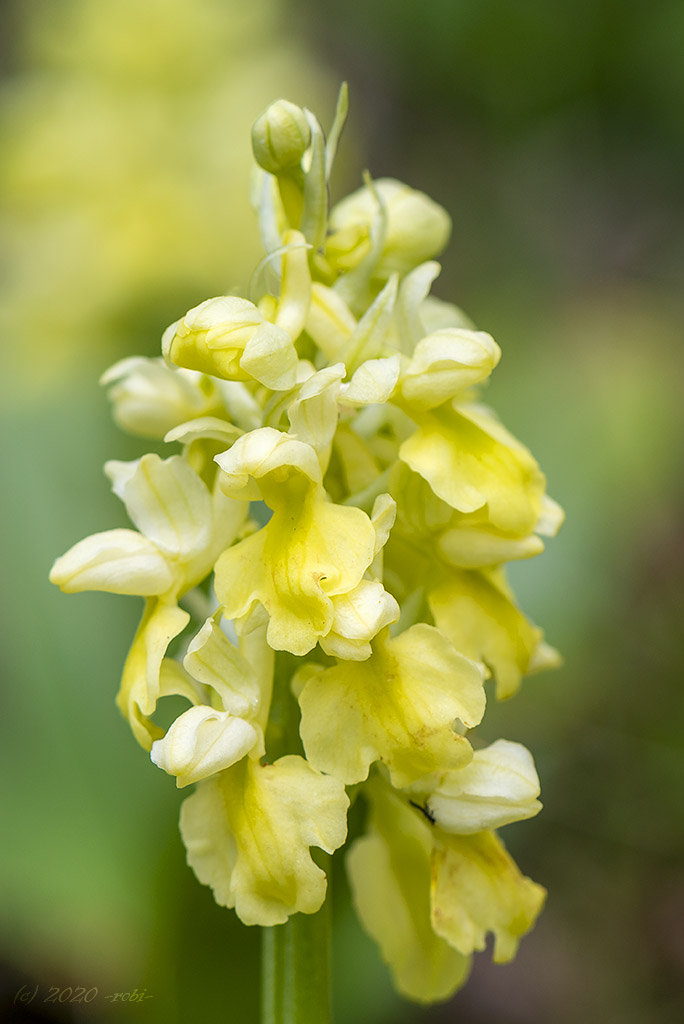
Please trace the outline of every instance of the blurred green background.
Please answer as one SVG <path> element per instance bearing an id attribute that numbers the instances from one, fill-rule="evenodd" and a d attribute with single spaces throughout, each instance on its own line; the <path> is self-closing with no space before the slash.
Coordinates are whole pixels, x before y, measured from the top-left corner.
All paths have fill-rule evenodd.
<path id="1" fill-rule="evenodd" d="M 676 0 L 519 0 L 366 1 L 363 7 L 335 0 L 60 0 L 17 0 L 1 7 L 3 74 L 0 86 L 2 502 L 2 850 L 0 876 L 2 988 L 7 1020 L 256 1022 L 258 935 L 218 908 L 186 867 L 176 824 L 180 794 L 137 748 L 112 703 L 137 616 L 136 602 L 107 595 L 64 597 L 46 581 L 52 559 L 86 534 L 125 523 L 100 469 L 106 458 L 136 458 L 142 447 L 115 431 L 96 378 L 120 355 L 157 352 L 162 328 L 202 298 L 246 284 L 258 256 L 256 225 L 247 205 L 250 124 L 280 94 L 311 107 L 327 125 L 340 79 L 350 81 L 351 113 L 333 186 L 337 198 L 359 184 L 362 166 L 422 188 L 449 209 L 455 225 L 435 293 L 458 302 L 504 349 L 488 395 L 509 428 L 530 446 L 549 476 L 549 492 L 567 508 L 567 524 L 542 557 L 515 567 L 514 580 L 522 605 L 566 656 L 564 669 L 527 680 L 515 701 L 489 709 L 483 737 L 520 740 L 532 748 L 542 780 L 544 812 L 503 835 L 524 871 L 549 888 L 548 906 L 512 965 L 493 968 L 482 953 L 467 987 L 449 1004 L 422 1011 L 393 995 L 385 969 L 347 910 L 343 874 L 336 876 L 336 1001 L 338 1023 L 582 1024 L 677 1024 L 684 1019 L 684 704 L 681 628 L 684 569 L 682 348 L 684 245 L 684 5 Z M 99 989 L 93 1003 L 61 1007 L 41 1002 L 51 985 Z M 103 996 L 136 990 L 150 998 L 123 1006 Z"/>

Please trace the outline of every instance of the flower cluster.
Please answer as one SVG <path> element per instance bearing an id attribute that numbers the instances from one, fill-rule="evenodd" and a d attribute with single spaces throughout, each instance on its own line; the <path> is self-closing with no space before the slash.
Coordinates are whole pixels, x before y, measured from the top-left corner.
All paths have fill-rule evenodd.
<path id="1" fill-rule="evenodd" d="M 266 255 L 253 276 L 251 297 L 223 296 L 207 299 L 166 330 L 161 359 L 128 358 L 104 375 L 119 424 L 134 433 L 180 447 L 180 454 L 107 464 L 106 470 L 136 529 L 114 529 L 82 540 L 56 562 L 50 578 L 66 591 L 101 590 L 145 597 L 144 613 L 124 668 L 118 705 L 154 763 L 194 791 L 182 805 L 180 828 L 195 875 L 247 924 L 275 925 L 297 912 L 314 913 L 326 897 L 326 875 L 309 854 L 314 845 L 330 853 L 345 844 L 350 796 L 367 804 L 367 832 L 353 842 L 346 858 L 354 901 L 362 924 L 377 941 L 401 992 L 422 1002 L 446 998 L 465 980 L 472 954 L 493 931 L 495 960 L 508 961 L 541 908 L 545 890 L 520 874 L 494 830 L 539 811 L 539 785 L 531 755 L 520 744 L 503 740 L 482 747 L 471 732 L 485 715 L 485 680 L 492 676 L 498 697 L 512 696 L 524 675 L 555 663 L 557 656 L 516 606 L 503 563 L 537 554 L 563 518 L 534 459 L 477 397 L 501 353 L 493 338 L 473 327 L 456 307 L 429 295 L 451 227 L 447 213 L 425 195 L 391 179 L 372 181 L 328 211 L 328 178 L 347 107 L 344 89 L 327 140 L 313 114 L 281 99 L 254 124 L 255 198 Z M 173 694 L 189 705 L 165 731 L 155 719 L 159 702 Z"/>

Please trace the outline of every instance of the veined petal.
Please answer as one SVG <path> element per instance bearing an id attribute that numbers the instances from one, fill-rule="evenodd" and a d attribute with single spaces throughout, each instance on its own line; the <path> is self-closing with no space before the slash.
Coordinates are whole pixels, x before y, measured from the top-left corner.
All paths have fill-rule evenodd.
<path id="1" fill-rule="evenodd" d="M 309 678 L 299 697 L 302 714 L 300 732 L 308 760 L 316 767 L 339 777 L 348 785 L 366 779 L 371 763 L 380 759 L 388 766 L 394 786 L 410 785 L 420 777 L 445 766 L 458 767 L 467 764 L 473 754 L 469 742 L 452 728 L 457 718 L 468 727 L 478 724 L 484 712 L 483 668 L 459 654 L 436 628 L 419 622 L 391 641 L 384 632 L 375 639 L 371 657 L 364 662 L 341 663 Z"/>
<path id="2" fill-rule="evenodd" d="M 182 564 L 183 583 L 180 593 L 184 593 L 202 581 L 212 569 L 220 553 L 232 543 L 243 527 L 248 516 L 249 506 L 245 502 L 231 498 L 222 492 L 217 474 L 211 497 L 211 509 L 208 541 L 206 545 L 198 549 L 194 556 Z"/>
<path id="3" fill-rule="evenodd" d="M 426 1003 L 447 999 L 465 982 L 470 968 L 470 958 L 463 956 L 433 931 L 430 919 L 430 886 L 432 837 L 430 826 L 386 788 L 373 787 L 372 817 L 368 834 L 354 842 L 346 858 L 346 865 L 355 909 L 365 931 L 378 943 L 383 958 L 390 968 L 396 988 L 407 998 Z"/>
<path id="4" fill-rule="evenodd" d="M 262 422 L 262 409 L 246 384 L 240 381 L 218 380 L 214 383 L 231 421 L 245 431 L 257 428 Z"/>
<path id="5" fill-rule="evenodd" d="M 385 286 L 363 315 L 349 338 L 344 350 L 341 354 L 348 369 L 353 371 L 367 360 L 377 357 L 385 346 L 387 335 L 391 325 L 397 291 L 397 276 L 392 274 Z"/>
<path id="6" fill-rule="evenodd" d="M 490 522 L 487 506 L 467 514 L 455 510 L 435 494 L 427 481 L 400 461 L 392 470 L 390 486 L 398 501 L 399 530 L 414 542 L 427 541 L 432 551 L 447 564 L 459 568 L 482 568 L 498 565 L 508 560 L 532 557 L 543 550 L 543 541 L 533 533 L 522 536 L 505 532 L 497 528 Z"/>
<path id="7" fill-rule="evenodd" d="M 197 782 L 229 767 L 242 758 L 262 741 L 261 733 L 253 725 L 241 718 L 205 705 L 190 708 L 176 719 L 163 737 L 152 744 L 150 756 L 153 763 L 169 774 L 176 776 L 178 789 Z"/>
<path id="8" fill-rule="evenodd" d="M 152 541 L 133 530 L 115 529 L 87 537 L 76 544 L 66 553 L 55 561 L 50 574 L 50 580 L 66 593 L 95 590 L 121 594 L 148 596 L 165 594 L 171 587 L 175 579 L 166 557 Z"/>
<path id="9" fill-rule="evenodd" d="M 433 411 L 414 414 L 419 429 L 400 446 L 400 458 L 427 480 L 437 495 L 454 508 L 467 514 L 487 506 L 489 520 L 496 528 L 505 532 L 527 535 L 533 531 L 540 513 L 545 480 L 536 462 L 527 450 L 492 419 L 469 407 L 456 409 L 447 404 Z"/>
<path id="10" fill-rule="evenodd" d="M 373 504 L 371 519 L 376 534 L 374 550 L 374 555 L 378 554 L 386 544 L 395 521 L 397 509 L 396 503 L 390 494 L 384 493 L 377 496 Z"/>
<path id="11" fill-rule="evenodd" d="M 431 590 L 428 595 L 429 606 L 438 626 L 457 648 L 473 659 L 486 662 L 497 682 L 497 696 L 501 699 L 511 696 L 517 691 L 522 677 L 532 669 L 532 658 L 542 642 L 543 632 L 531 623 L 515 605 L 501 575 L 491 571 L 463 571 L 453 570 L 448 580 Z"/>
<path id="12" fill-rule="evenodd" d="M 463 955 L 485 948 L 486 936 L 489 931 L 494 933 L 495 940 L 493 958 L 495 962 L 508 962 L 514 957 L 521 937 L 531 928 L 543 905 L 546 893 L 543 887 L 523 876 L 495 834 L 486 831 L 467 836 L 445 835 L 433 852 L 432 879 L 432 921 L 434 930 Z"/>
<path id="13" fill-rule="evenodd" d="M 475 751 L 472 761 L 461 769 L 443 774 L 437 786 L 428 796 L 427 805 L 437 824 L 444 830 L 451 833 L 472 833 L 498 828 L 506 824 L 534 816 L 542 808 L 538 798 L 540 791 L 539 781 L 531 754 L 522 744 L 499 740 L 485 748 Z"/>
<path id="14" fill-rule="evenodd" d="M 105 464 L 105 471 L 112 482 L 114 491 L 125 504 L 130 518 L 144 535 L 170 556 L 187 560 L 208 544 L 210 538 L 211 498 L 207 487 L 182 456 L 172 456 L 164 461 L 155 454 L 148 454 L 131 463 L 112 461 Z"/>
<path id="15" fill-rule="evenodd" d="M 345 841 L 348 800 L 340 781 L 317 772 L 301 757 L 289 755 L 265 767 L 249 757 L 214 778 L 204 781 L 182 806 L 180 826 L 190 865 L 201 882 L 211 886 L 218 904 L 233 907 L 243 923 L 270 926 L 283 923 L 294 912 L 313 913 L 320 908 L 326 893 L 326 875 L 310 858 L 309 847 L 316 846 L 330 853 Z"/>
<path id="16" fill-rule="evenodd" d="M 206 702 L 206 691 L 198 682 L 190 677 L 181 664 L 171 657 L 164 657 L 161 663 L 159 683 L 159 698 L 170 696 L 181 696 L 186 698 L 191 705 L 198 705 Z"/>
<path id="17" fill-rule="evenodd" d="M 360 509 L 327 503 L 321 487 L 310 486 L 303 491 L 298 487 L 289 490 L 282 484 L 278 495 L 275 490 L 268 500 L 275 508 L 271 520 L 258 532 L 225 551 L 216 564 L 215 587 L 228 619 L 245 614 L 257 600 L 264 606 L 270 618 L 267 635 L 269 646 L 301 655 L 311 650 L 319 639 L 330 631 L 334 616 L 331 598 L 356 588 L 372 560 L 375 536 L 371 522 Z"/>
<path id="18" fill-rule="evenodd" d="M 125 663 L 119 692 L 116 699 L 117 705 L 130 724 L 136 739 L 148 751 L 152 741 L 162 736 L 162 731 L 149 720 L 162 693 L 160 678 L 162 662 L 171 640 L 183 630 L 190 618 L 189 614 L 174 604 L 152 599 L 147 601 L 144 613 Z"/>
<path id="19" fill-rule="evenodd" d="M 432 409 L 487 378 L 499 361 L 501 352 L 499 347 L 491 336 L 484 332 L 453 328 L 444 328 L 433 333 L 419 341 L 410 361 L 401 374 L 399 385 L 401 397 L 410 408 L 418 410 Z"/>
<path id="20" fill-rule="evenodd" d="M 381 467 L 371 451 L 368 443 L 355 432 L 348 423 L 340 422 L 333 443 L 333 449 L 338 460 L 340 477 L 346 493 L 354 494 L 374 485 L 381 472 Z"/>
<path id="21" fill-rule="evenodd" d="M 420 321 L 424 328 L 423 334 L 428 333 L 444 328 L 463 328 L 474 331 L 475 325 L 469 317 L 458 307 L 454 304 L 440 299 L 433 295 L 427 295 L 420 304 L 419 313 Z"/>

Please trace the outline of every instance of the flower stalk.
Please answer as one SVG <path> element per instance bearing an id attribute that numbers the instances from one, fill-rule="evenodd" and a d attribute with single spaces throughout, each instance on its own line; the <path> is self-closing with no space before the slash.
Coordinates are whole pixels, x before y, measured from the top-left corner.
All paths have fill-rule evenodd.
<path id="1" fill-rule="evenodd" d="M 330 891 L 320 910 L 312 915 L 295 914 L 285 924 L 262 929 L 261 1024 L 332 1024 L 331 993 L 331 946 Z"/>

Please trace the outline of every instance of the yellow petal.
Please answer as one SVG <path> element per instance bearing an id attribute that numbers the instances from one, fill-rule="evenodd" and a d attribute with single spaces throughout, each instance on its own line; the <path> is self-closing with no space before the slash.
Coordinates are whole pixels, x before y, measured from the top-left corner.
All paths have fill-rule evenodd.
<path id="1" fill-rule="evenodd" d="M 402 371 L 399 383 L 400 394 L 405 403 L 413 409 L 420 410 L 432 409 L 487 378 L 498 362 L 501 354 L 499 347 L 490 335 L 479 331 L 471 331 L 461 328 L 444 328 L 424 337 L 417 345 L 410 361 Z"/>
<path id="2" fill-rule="evenodd" d="M 447 581 L 432 589 L 428 595 L 429 605 L 437 625 L 456 647 L 469 657 L 487 664 L 496 680 L 498 698 L 511 697 L 519 687 L 522 676 L 533 670 L 533 658 L 542 641 L 542 631 L 531 623 L 516 606 L 500 575 L 491 571 L 464 571 L 454 570 Z"/>
<path id="3" fill-rule="evenodd" d="M 419 429 L 401 445 L 400 458 L 426 479 L 436 494 L 455 509 L 465 513 L 470 513 L 487 506 L 488 517 L 493 526 L 505 532 L 527 535 L 533 531 L 538 520 L 545 483 L 543 475 L 529 452 L 490 418 L 478 414 L 472 409 L 455 409 L 447 404 L 429 412 L 414 414 Z"/>
<path id="4" fill-rule="evenodd" d="M 533 533 L 522 537 L 511 536 L 495 529 L 486 522 L 486 517 L 477 512 L 470 515 L 454 513 L 450 525 L 437 539 L 437 551 L 448 564 L 460 568 L 483 568 L 497 565 L 507 561 L 532 557 L 540 553 L 544 549 L 543 541 Z"/>
<path id="5" fill-rule="evenodd" d="M 214 416 L 201 416 L 179 424 L 167 432 L 163 439 L 166 443 L 178 442 L 185 446 L 189 445 L 199 440 L 215 440 L 223 443 L 227 449 L 243 432 L 240 428 L 225 420 Z"/>
<path id="6" fill-rule="evenodd" d="M 356 326 L 356 320 L 343 299 L 332 289 L 315 281 L 312 286 L 311 301 L 306 320 L 306 330 L 329 361 L 336 360 Z"/>
<path id="7" fill-rule="evenodd" d="M 344 494 L 355 494 L 373 485 L 381 473 L 381 467 L 371 451 L 369 445 L 346 423 L 340 422 L 333 443 L 334 452 L 338 461 L 340 482 L 344 485 Z"/>
<path id="8" fill-rule="evenodd" d="M 436 261 L 428 261 L 418 266 L 402 279 L 399 289 L 395 316 L 397 336 L 397 349 L 407 355 L 411 355 L 417 344 L 429 331 L 425 329 L 422 314 L 431 285 L 441 271 L 441 267 Z"/>
<path id="9" fill-rule="evenodd" d="M 390 641 L 384 632 L 374 640 L 372 656 L 365 662 L 340 663 L 310 678 L 299 697 L 302 714 L 300 732 L 309 761 L 320 770 L 330 772 L 350 784 L 366 779 L 371 762 L 382 760 L 389 768 L 394 786 L 406 786 L 432 771 L 466 764 L 473 754 L 469 743 L 451 727 L 457 719 L 469 727 L 479 723 L 485 706 L 482 668 L 460 655 L 438 630 L 421 622 Z"/>
<path id="10" fill-rule="evenodd" d="M 330 227 L 335 232 L 361 231 L 368 237 L 376 212 L 378 196 L 386 211 L 387 225 L 383 248 L 374 273 L 379 277 L 386 277 L 393 272 L 406 273 L 414 267 L 438 254 L 448 242 L 452 222 L 445 210 L 423 193 L 393 179 L 386 178 L 374 181 L 372 189 L 364 187 L 351 194 L 334 207 L 330 216 Z M 352 238 L 345 261 L 340 238 L 336 255 L 343 268 L 356 265 L 364 255 L 364 249 L 359 247 L 357 256 L 350 262 L 351 254 L 358 246 L 359 239 Z"/>
<path id="11" fill-rule="evenodd" d="M 469 972 L 470 958 L 461 955 L 433 931 L 430 919 L 430 859 L 432 840 L 430 827 L 406 804 L 386 790 L 373 798 L 373 813 L 368 834 L 354 842 L 345 860 L 355 908 L 364 929 L 378 943 L 383 958 L 390 968 L 397 990 L 407 998 L 426 1003 L 448 999 L 464 982 Z"/>
<path id="12" fill-rule="evenodd" d="M 394 274 L 363 315 L 349 338 L 344 350 L 340 355 L 348 369 L 354 371 L 365 361 L 373 359 L 383 352 L 391 325 L 397 291 L 397 279 Z"/>
<path id="13" fill-rule="evenodd" d="M 223 472 L 220 481 L 223 491 L 230 496 L 245 500 L 265 500 L 272 508 L 279 502 L 279 486 L 289 477 L 303 477 L 312 482 L 319 482 L 321 478 L 320 466 L 315 451 L 312 446 L 287 434 L 269 427 L 264 427 L 249 432 L 238 439 L 228 451 L 217 456 L 215 460 Z"/>
<path id="14" fill-rule="evenodd" d="M 301 758 L 290 754 L 265 767 L 248 757 L 219 775 L 200 783 L 195 793 L 184 802 L 181 811 L 180 829 L 188 854 L 188 861 L 201 883 L 211 886 L 218 904 L 233 907 L 244 923 L 268 926 L 284 923 L 293 912 L 314 913 L 320 908 L 326 894 L 326 876 L 310 857 L 309 847 L 316 846 L 330 853 L 345 841 L 348 800 L 340 781 L 317 772 Z"/>
<path id="15" fill-rule="evenodd" d="M 487 932 L 493 932 L 495 939 L 493 958 L 495 962 L 506 962 L 514 957 L 521 937 L 532 927 L 543 905 L 546 893 L 543 887 L 523 876 L 495 834 L 486 831 L 467 836 L 445 835 L 433 852 L 432 919 L 434 930 L 463 955 L 485 948 Z"/>
<path id="16" fill-rule="evenodd" d="M 351 406 L 361 406 L 386 402 L 394 390 L 399 377 L 400 361 L 397 355 L 387 357 L 367 360 L 361 364 L 353 374 L 350 381 L 342 386 L 340 394 L 341 401 Z"/>
<path id="17" fill-rule="evenodd" d="M 303 234 L 295 230 L 289 230 L 283 235 L 282 278 L 275 323 L 281 329 L 294 341 L 298 338 L 306 323 L 311 297 L 311 279 L 309 269 L 309 251 L 311 247 L 307 242 Z"/>
<path id="18" fill-rule="evenodd" d="M 239 362 L 240 369 L 250 378 L 257 380 L 269 389 L 280 391 L 288 390 L 296 383 L 297 354 L 291 337 L 285 330 L 266 321 L 256 329 L 245 346 Z"/>
<path id="19" fill-rule="evenodd" d="M 270 617 L 267 636 L 269 645 L 277 650 L 287 650 L 298 655 L 306 654 L 332 627 L 334 612 L 331 598 L 351 592 L 358 584 L 373 558 L 375 532 L 369 519 L 360 509 L 327 503 L 320 487 L 310 486 L 303 491 L 281 485 L 279 494 L 274 484 L 268 500 L 276 506 L 269 523 L 258 532 L 225 551 L 216 564 L 215 587 L 228 619 L 244 614 L 259 600 Z"/>
<path id="20" fill-rule="evenodd" d="M 245 299 L 233 296 L 221 296 L 209 299 L 192 309 L 179 321 L 166 330 L 162 340 L 163 353 L 168 362 L 229 380 L 244 380 L 255 378 L 267 386 L 285 390 L 294 385 L 297 358 L 292 339 L 286 331 L 267 321 L 254 304 Z"/>
<path id="21" fill-rule="evenodd" d="M 161 665 L 170 641 L 182 631 L 190 619 L 190 615 L 176 605 L 155 599 L 146 601 L 145 610 L 125 663 L 119 692 L 117 696 L 117 705 L 130 724 L 136 739 L 148 751 L 153 740 L 161 737 L 162 731 L 149 720 L 155 709 L 158 698 L 162 695 L 160 676 Z"/>
<path id="22" fill-rule="evenodd" d="M 223 711 L 242 718 L 251 718 L 257 713 L 261 698 L 260 688 L 250 665 L 239 649 L 232 644 L 220 628 L 220 611 L 207 620 L 189 644 L 183 663 L 185 668 L 195 679 L 214 690 Z"/>
<path id="23" fill-rule="evenodd" d="M 532 557 L 542 551 L 544 546 L 540 538 L 534 534 L 522 535 L 507 533 L 497 528 L 489 521 L 487 506 L 467 514 L 456 511 L 436 495 L 425 479 L 399 462 L 393 469 L 390 478 L 390 488 L 397 498 L 399 524 L 398 529 L 407 543 L 428 545 L 429 554 L 457 568 L 478 568 L 494 566 L 508 560 Z"/>

